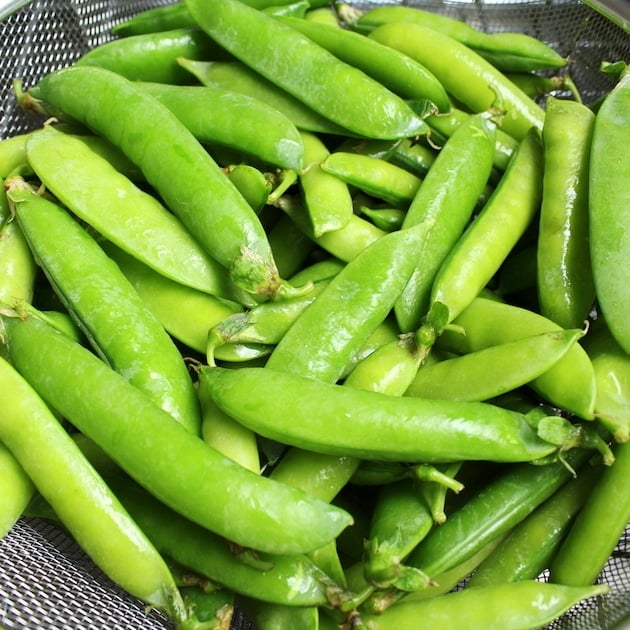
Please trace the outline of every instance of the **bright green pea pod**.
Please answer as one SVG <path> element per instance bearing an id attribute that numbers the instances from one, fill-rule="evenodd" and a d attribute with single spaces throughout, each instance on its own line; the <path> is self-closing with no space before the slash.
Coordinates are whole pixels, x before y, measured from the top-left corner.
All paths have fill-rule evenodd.
<path id="1" fill-rule="evenodd" d="M 174 621 L 182 621 L 185 615 L 182 603 L 169 570 L 162 558 L 85 457 L 31 384 L 7 361 L 0 357 L 0 381 L 2 385 L 3 401 L 0 413 L 0 439 L 12 453 L 76 541 L 105 574 L 129 593 L 162 610 Z"/>
<path id="2" fill-rule="evenodd" d="M 507 32 L 487 33 L 468 24 L 463 20 L 416 7 L 390 6 L 388 7 L 377 7 L 367 11 L 356 20 L 356 27 L 370 30 L 383 23 L 398 21 L 418 24 L 438 31 L 474 49 L 480 53 L 494 53 L 498 59 L 506 58 L 520 60 L 522 64 L 527 63 L 528 70 L 564 67 L 567 61 L 545 42 L 520 32 Z"/>
<path id="3" fill-rule="evenodd" d="M 160 32 L 183 28 L 189 28 L 194 27 L 194 22 L 183 2 L 174 2 L 173 4 L 165 5 L 142 11 L 121 23 L 114 25 L 111 30 L 111 33 L 119 37 L 127 37 L 133 35 Z"/>
<path id="4" fill-rule="evenodd" d="M 144 173 L 148 183 L 154 187 L 165 203 L 216 260 L 225 266 L 233 282 L 245 291 L 272 298 L 296 290 L 280 279 L 263 226 L 253 210 L 203 147 L 171 111 L 128 79 L 103 68 L 76 65 L 47 75 L 31 89 L 31 95 L 43 108 L 50 107 L 64 116 L 82 121 L 122 150 Z M 117 116 L 112 116 L 112 99 L 116 104 Z"/>
<path id="5" fill-rule="evenodd" d="M 575 518 L 587 499 L 602 471 L 602 466 L 584 466 L 576 478 L 570 480 L 519 524 L 510 531 L 497 547 L 479 566 L 466 587 L 497 585 L 501 583 L 535 579 L 549 566 L 549 562 Z"/>
<path id="6" fill-rule="evenodd" d="M 449 36 L 421 25 L 408 22 L 394 22 L 383 24 L 372 31 L 369 36 L 406 54 L 418 61 L 434 74 L 452 96 L 474 113 L 486 112 L 493 107 L 504 113 L 499 127 L 518 140 L 523 139 L 531 127 L 541 130 L 544 119 L 544 112 L 539 105 L 505 77 L 502 73 L 470 48 Z"/>
<path id="7" fill-rule="evenodd" d="M 210 8 L 201 0 L 186 0 L 187 7 L 203 31 L 237 58 L 333 122 L 352 132 L 365 137 L 389 139 L 414 136 L 426 132 L 427 127 L 406 102 L 377 81 L 350 65 L 340 60 L 304 35 L 264 13 L 235 0 L 215 0 Z M 292 63 L 286 64 L 286 55 L 291 55 Z"/>
<path id="8" fill-rule="evenodd" d="M 204 85 L 212 85 L 231 90 L 260 99 L 267 103 L 286 115 L 299 129 L 316 133 L 329 133 L 339 135 L 347 135 L 348 131 L 328 120 L 291 95 L 244 64 L 237 61 L 230 61 L 224 62 L 195 60 L 182 57 L 177 61 L 180 65 L 193 75 Z"/>
<path id="9" fill-rule="evenodd" d="M 109 258 L 90 234 L 64 209 L 24 188 L 16 188 L 8 192 L 16 210 L 17 218 L 29 245 L 59 298 L 73 316 L 93 347 L 112 367 L 195 434 L 199 434 L 200 414 L 192 380 L 180 353 L 161 325 L 144 304 L 138 294 L 115 263 Z"/>
<path id="10" fill-rule="evenodd" d="M 583 324 L 593 304 L 595 296 L 589 251 L 588 198 L 588 181 L 590 148 L 595 115 L 588 107 L 576 102 L 549 97 L 546 102 L 546 114 L 542 137 L 544 149 L 544 171 L 537 251 L 537 283 L 540 313 L 566 328 L 578 327 Z"/>
<path id="11" fill-rule="evenodd" d="M 304 149 L 304 168 L 299 174 L 299 183 L 304 205 L 309 217 L 314 237 L 318 238 L 328 232 L 338 230 L 346 226 L 353 214 L 353 204 L 349 187 L 345 181 L 328 172 L 322 165 L 330 155 L 326 146 L 317 135 L 307 132 L 301 132 Z"/>
<path id="12" fill-rule="evenodd" d="M 247 470 L 224 456 L 177 423 L 144 394 L 87 350 L 33 317 L 24 319 L 4 318 L 10 360 L 46 401 L 97 444 L 125 471 L 152 494 L 185 517 L 242 546 L 272 553 L 287 554 L 304 553 L 321 547 L 335 538 L 353 520 L 347 512 L 311 497 L 305 493 Z"/>
<path id="13" fill-rule="evenodd" d="M 310 282 L 317 283 L 323 280 L 329 280 L 337 274 L 346 264 L 333 257 L 328 257 L 311 264 L 303 267 L 296 272 L 289 280 L 297 286 Z"/>
<path id="14" fill-rule="evenodd" d="M 95 153 L 82 140 L 50 127 L 31 135 L 27 144 L 27 156 L 37 175 L 62 204 L 106 238 L 159 273 L 173 280 L 207 293 L 229 298 L 234 293 L 230 288 L 226 270 L 206 253 L 184 225 L 153 196 L 144 191 L 119 172 L 106 160 Z"/>
<path id="15" fill-rule="evenodd" d="M 426 600 L 395 603 L 381 614 L 361 614 L 361 622 L 358 627 L 373 630 L 390 630 L 413 627 L 419 618 L 428 627 L 436 628 L 453 627 L 463 630 L 494 627 L 504 630 L 526 630 L 543 627 L 560 617 L 579 602 L 608 593 L 610 589 L 607 585 L 596 585 L 588 587 L 570 587 L 532 580 L 495 586 L 466 589 Z"/>
<path id="16" fill-rule="evenodd" d="M 26 142 L 29 136 L 28 133 L 24 133 L 0 140 L 0 179 L 4 179 L 18 170 L 21 174 L 28 163 L 26 157 Z"/>
<path id="17" fill-rule="evenodd" d="M 408 228 L 424 221 L 433 221 L 433 226 L 425 244 L 417 253 L 416 267 L 395 306 L 396 317 L 402 331 L 409 332 L 417 330 L 428 310 L 431 291 L 435 277 L 442 263 L 461 236 L 471 217 L 479 197 L 487 183 L 490 175 L 495 147 L 495 124 L 485 116 L 479 115 L 469 118 L 459 126 L 437 155 L 422 184 L 415 194 L 403 222 L 403 228 Z"/>
<path id="18" fill-rule="evenodd" d="M 528 461 L 554 453 L 555 447 L 539 438 L 522 415 L 485 403 L 425 400 L 417 398 L 391 396 L 380 392 L 357 390 L 310 377 L 289 373 L 268 367 L 231 370 L 215 367 L 207 367 L 200 372 L 201 386 L 208 387 L 213 398 L 221 409 L 263 436 L 288 444 L 326 454 L 392 461 L 427 462 L 443 462 L 467 460 Z"/>
<path id="19" fill-rule="evenodd" d="M 300 169 L 303 163 L 304 151 L 302 140 L 296 127 L 286 116 L 273 107 L 258 99 L 236 92 L 208 86 L 181 86 L 142 82 L 140 86 L 169 108 L 197 139 L 204 143 L 216 143 L 244 151 L 245 153 L 271 165 L 282 168 Z"/>
<path id="20" fill-rule="evenodd" d="M 593 132 L 589 174 L 589 198 L 590 250 L 597 300 L 611 332 L 619 344 L 626 352 L 630 354 L 630 293 L 627 289 L 627 271 L 630 258 L 630 240 L 626 237 L 630 228 L 630 164 L 627 158 L 627 148 L 630 142 L 630 71 L 624 74 L 603 102 L 596 116 Z"/>
<path id="21" fill-rule="evenodd" d="M 0 539 L 4 537 L 22 515 L 35 490 L 32 480 L 14 456 L 2 442 L 0 442 L 0 479 L 3 490 L 0 496 Z M 4 361 L 0 356 L 0 362 Z"/>
<path id="22" fill-rule="evenodd" d="M 430 299 L 431 303 L 441 303 L 447 307 L 450 322 L 462 312 L 487 284 L 498 270 L 533 220 L 539 208 L 543 178 L 542 146 L 538 132 L 532 130 L 520 144 L 501 180 L 475 220 L 464 232 L 443 262 L 434 280 Z"/>
<path id="23" fill-rule="evenodd" d="M 394 49 L 383 45 L 351 30 L 295 18 L 284 18 L 283 22 L 304 34 L 343 61 L 361 70 L 378 81 L 403 98 L 411 100 L 429 100 L 441 111 L 448 111 L 450 107 L 449 98 L 444 88 L 431 72 L 416 61 Z"/>
<path id="24" fill-rule="evenodd" d="M 359 213 L 364 215 L 373 222 L 375 226 L 387 232 L 391 232 L 401 229 L 405 214 L 405 211 L 397 208 L 372 208 L 365 206 L 361 206 L 359 209 Z"/>
<path id="25" fill-rule="evenodd" d="M 585 339 L 584 346 L 593 366 L 596 382 L 595 416 L 600 423 L 609 430 L 616 442 L 626 442 L 630 440 L 630 357 L 619 345 L 602 322 L 597 322 Z"/>
<path id="26" fill-rule="evenodd" d="M 479 401 L 487 400 L 518 388 L 528 383 L 547 371 L 563 357 L 584 334 L 582 330 L 569 329 L 544 333 L 493 346 L 456 357 L 443 360 L 429 366 L 421 367 L 404 395 L 436 399 Z"/>
<path id="27" fill-rule="evenodd" d="M 437 344 L 440 348 L 461 354 L 474 351 L 521 338 L 546 332 L 561 330 L 559 326 L 550 320 L 531 310 L 479 296 L 453 322 L 461 331 L 450 330 L 443 333 L 438 340 Z M 596 384 L 593 366 L 587 354 L 580 344 L 574 344 L 560 360 L 546 372 L 531 382 L 530 386 L 552 404 L 571 412 L 585 419 L 593 419 L 596 393 Z"/>
<path id="28" fill-rule="evenodd" d="M 227 588 L 219 588 L 215 590 L 205 590 L 203 586 L 182 584 L 177 586 L 187 609 L 192 611 L 191 616 L 190 626 L 202 628 L 206 630 L 222 630 L 229 624 L 234 616 L 235 606 L 235 594 Z"/>
<path id="29" fill-rule="evenodd" d="M 322 169 L 345 182 L 386 203 L 399 208 L 406 208 L 412 200 L 422 182 L 421 178 L 398 166 L 384 159 L 367 155 L 341 151 L 335 151 L 326 157 L 321 164 Z"/>
<path id="30" fill-rule="evenodd" d="M 297 628 L 304 630 L 319 630 L 319 616 L 318 607 L 303 607 L 299 608 L 262 602 L 253 597 L 244 601 L 240 599 L 239 603 L 247 615 L 253 622 L 258 630 L 291 630 Z"/>

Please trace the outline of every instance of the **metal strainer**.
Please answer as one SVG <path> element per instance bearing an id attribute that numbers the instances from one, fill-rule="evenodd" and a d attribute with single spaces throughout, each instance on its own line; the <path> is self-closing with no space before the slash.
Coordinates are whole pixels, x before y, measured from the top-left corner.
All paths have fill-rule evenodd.
<path id="1" fill-rule="evenodd" d="M 14 629 L 123 630 L 170 628 L 168 620 L 156 611 L 147 612 L 141 602 L 130 597 L 109 581 L 70 538 L 49 523 L 40 519 L 22 518 L 0 543 L 0 627 Z M 0 139 L 27 131 L 37 123 L 33 118 L 21 112 L 16 105 L 12 87 L 13 80 L 19 78 L 27 89 L 48 72 L 70 64 L 90 49 L 110 39 L 110 28 L 139 12 L 169 2 L 160 0 L 0 0 L 0 44 L 2 51 L 0 74 Z M 580 90 L 585 103 L 590 104 L 614 84 L 614 79 L 601 73 L 599 67 L 602 61 L 630 60 L 630 35 L 626 32 L 630 3 L 626 0 L 611 2 L 589 0 L 588 5 L 575 0 L 473 0 L 469 1 L 403 0 L 403 4 L 415 4 L 462 19 L 474 26 L 489 31 L 519 31 L 538 37 L 572 60 L 566 71 Z M 589 600 L 580 604 L 548 627 L 552 630 L 606 630 L 630 628 L 630 530 L 626 530 L 600 577 L 612 590 L 604 602 Z M 237 611 L 232 626 L 235 630 L 250 630 L 253 625 Z M 367 7 L 378 3 L 355 2 L 356 6 Z"/>

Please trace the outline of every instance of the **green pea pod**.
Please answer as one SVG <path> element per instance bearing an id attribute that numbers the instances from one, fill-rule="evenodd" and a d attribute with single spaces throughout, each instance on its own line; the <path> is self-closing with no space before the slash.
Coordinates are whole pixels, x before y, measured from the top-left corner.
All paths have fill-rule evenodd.
<path id="1" fill-rule="evenodd" d="M 0 357 L 0 377 L 3 393 L 3 404 L 0 413 L 0 440 L 13 454 L 39 491 L 48 501 L 63 524 L 93 561 L 116 583 L 128 592 L 167 613 L 172 620 L 180 621 L 184 620 L 184 609 L 172 577 L 162 558 L 85 457 L 33 387 L 10 363 Z"/>
<path id="2" fill-rule="evenodd" d="M 437 150 L 427 144 L 409 139 L 402 139 L 397 145 L 389 159 L 392 163 L 402 167 L 419 176 L 424 177 L 433 163 L 437 154 Z"/>
<path id="3" fill-rule="evenodd" d="M 14 188 L 8 193 L 16 211 L 17 218 L 29 245 L 59 298 L 73 316 L 93 347 L 107 363 L 195 435 L 199 434 L 200 414 L 192 380 L 180 353 L 159 322 L 146 307 L 135 290 L 114 262 L 110 260 L 91 235 L 61 207 L 25 188 Z"/>
<path id="4" fill-rule="evenodd" d="M 602 470 L 601 466 L 585 466 L 576 478 L 570 480 L 508 533 L 498 546 L 479 566 L 468 583 L 466 587 L 497 585 L 501 583 L 535 579 L 549 566 L 549 562 L 593 488 Z"/>
<path id="5" fill-rule="evenodd" d="M 389 22 L 404 22 L 418 24 L 436 30 L 460 42 L 482 54 L 491 53 L 497 60 L 510 59 L 521 62 L 528 69 L 546 69 L 563 67 L 568 62 L 545 42 L 526 34 L 517 32 L 505 32 L 487 33 L 468 24 L 463 20 L 417 7 L 391 6 L 372 8 L 359 17 L 356 22 L 357 28 L 370 30 L 381 24 Z M 509 69 L 503 64 L 502 70 Z"/>
<path id="6" fill-rule="evenodd" d="M 630 256 L 630 242 L 624 237 L 630 225 L 630 179 L 626 148 L 629 142 L 630 82 L 630 72 L 626 72 L 607 96 L 597 113 L 593 130 L 589 175 L 589 200 L 590 250 L 597 300 L 611 332 L 619 344 L 626 352 L 630 354 L 630 334 L 627 322 L 630 315 L 630 295 L 627 289 L 627 262 Z"/>
<path id="7" fill-rule="evenodd" d="M 349 187 L 343 180 L 331 174 L 322 166 L 330 154 L 326 146 L 317 135 L 307 132 L 302 132 L 301 136 L 305 152 L 304 159 L 304 168 L 299 175 L 299 183 L 304 202 L 312 227 L 312 231 L 315 238 L 319 238 L 325 233 L 343 228 L 348 224 L 353 213 L 353 205 Z"/>
<path id="8" fill-rule="evenodd" d="M 596 382 L 595 414 L 601 424 L 609 430 L 615 441 L 624 443 L 630 440 L 630 359 L 627 353 L 623 350 L 612 336 L 606 326 L 601 321 L 599 327 L 591 329 L 584 341 L 584 346 L 593 366 Z"/>
<path id="9" fill-rule="evenodd" d="M 177 62 L 195 77 L 204 85 L 212 85 L 234 91 L 260 99 L 272 106 L 284 114 L 295 124 L 298 129 L 315 133 L 328 133 L 346 136 L 349 132 L 313 110 L 305 104 L 244 64 L 236 61 L 207 61 L 191 59 L 180 57 Z"/>
<path id="10" fill-rule="evenodd" d="M 440 151 L 410 205 L 403 223 L 403 229 L 428 220 L 434 223 L 424 247 L 418 251 L 416 267 L 395 306 L 396 317 L 402 332 L 417 330 L 428 310 L 432 285 L 442 263 L 461 236 L 471 217 L 478 199 L 487 183 L 491 172 L 495 143 L 495 124 L 482 115 L 469 117 L 461 124 Z"/>
<path id="11" fill-rule="evenodd" d="M 428 462 L 445 462 L 466 460 L 529 461 L 554 453 L 555 447 L 539 438 L 522 415 L 485 403 L 425 400 L 417 398 L 391 396 L 380 392 L 357 390 L 317 379 L 266 367 L 231 370 L 215 367 L 207 367 L 200 372 L 200 381 L 221 409 L 265 437 L 298 447 L 332 455 L 391 461 Z M 344 418 L 342 431 L 338 421 Z"/>
<path id="12" fill-rule="evenodd" d="M 282 18 L 283 22 L 299 31 L 329 51 L 343 61 L 361 70 L 378 81 L 403 98 L 411 100 L 429 100 L 441 111 L 449 111 L 450 101 L 444 88 L 434 75 L 416 61 L 398 51 L 383 45 L 350 30 L 316 22 L 294 18 Z"/>
<path id="13" fill-rule="evenodd" d="M 161 501 L 190 520 L 240 545 L 267 552 L 283 554 L 304 553 L 321 547 L 335 538 L 352 520 L 348 513 L 288 486 L 256 474 L 234 463 L 185 429 L 165 412 L 152 403 L 148 397 L 87 350 L 33 317 L 24 319 L 4 318 L 10 359 L 19 371 L 50 405 L 57 409 L 80 431 L 99 445 L 120 467 Z"/>
<path id="14" fill-rule="evenodd" d="M 250 598 L 239 602 L 243 608 L 248 618 L 252 620 L 258 630 L 288 630 L 291 628 L 299 628 L 303 630 L 318 630 L 319 626 L 319 613 L 317 607 L 303 607 L 299 608 L 261 602 L 254 598 Z"/>
<path id="15" fill-rule="evenodd" d="M 111 30 L 112 34 L 121 37 L 167 31 L 182 28 L 189 28 L 193 27 L 195 23 L 183 2 L 174 2 L 173 4 L 165 5 L 142 11 L 122 22 L 113 26 Z"/>
<path id="16" fill-rule="evenodd" d="M 342 151 L 335 151 L 327 156 L 321 163 L 321 168 L 332 175 L 374 197 L 396 207 L 405 208 L 409 205 L 420 186 L 422 181 L 419 177 L 400 167 L 382 158 Z"/>
<path id="17" fill-rule="evenodd" d="M 0 442 L 0 480 L 2 484 L 3 491 L 0 497 L 0 539 L 4 538 L 23 513 L 35 491 L 32 480 L 14 456 L 2 442 Z M 4 361 L 0 356 L 0 364 Z"/>
<path id="18" fill-rule="evenodd" d="M 532 98 L 552 96 L 554 92 L 561 91 L 570 91 L 577 102 L 581 102 L 581 97 L 576 87 L 568 76 L 549 76 L 527 71 L 509 72 L 505 71 L 506 76 L 521 89 Z"/>
<path id="19" fill-rule="evenodd" d="M 209 253 L 228 269 L 231 279 L 244 290 L 272 298 L 291 289 L 279 278 L 264 229 L 255 213 L 202 146 L 172 112 L 132 82 L 113 72 L 98 67 L 74 66 L 46 75 L 31 91 L 34 96 L 64 115 L 84 122 L 123 151 L 144 173 L 148 182 L 153 185 L 167 205 L 201 243 Z M 112 98 L 116 104 L 118 115 L 112 117 Z M 154 155 L 161 155 L 161 160 L 155 160 Z M 141 109 L 143 117 L 135 115 Z"/>
<path id="20" fill-rule="evenodd" d="M 426 132 L 426 126 L 405 101 L 359 70 L 340 60 L 304 35 L 269 16 L 235 0 L 215 0 L 210 11 L 205 3 L 197 0 L 185 0 L 189 10 L 203 31 L 240 60 L 333 122 L 354 133 L 367 137 L 388 139 L 413 136 Z M 286 64 L 286 57 L 289 53 L 294 63 Z"/>
<path id="21" fill-rule="evenodd" d="M 387 232 L 391 232 L 401 229 L 405 214 L 405 211 L 397 208 L 372 208 L 365 206 L 361 206 L 359 209 L 359 213 L 364 215 L 373 222 L 375 226 Z"/>
<path id="22" fill-rule="evenodd" d="M 453 330 L 444 332 L 438 340 L 437 346 L 446 350 L 462 354 L 520 338 L 561 329 L 554 322 L 531 310 L 484 297 L 476 297 L 453 323 L 465 334 Z M 532 381 L 529 385 L 548 401 L 585 419 L 593 419 L 596 393 L 596 384 L 593 366 L 582 345 L 574 344 L 560 360 L 546 372 Z"/>
<path id="23" fill-rule="evenodd" d="M 248 164 L 242 163 L 227 166 L 223 169 L 228 177 L 256 213 L 260 215 L 267 203 L 269 195 L 272 189 L 272 184 L 269 178 L 257 168 Z"/>
<path id="24" fill-rule="evenodd" d="M 219 46 L 197 28 L 180 28 L 176 29 L 136 35 L 114 40 L 101 44 L 82 55 L 76 63 L 82 66 L 95 66 L 107 69 L 134 81 L 151 81 L 169 84 L 182 84 L 191 83 L 191 77 L 177 62 L 178 57 L 186 57 L 192 59 L 206 59 L 225 58 L 225 54 Z"/>
<path id="25" fill-rule="evenodd" d="M 232 293 L 225 268 L 210 257 L 184 225 L 155 198 L 130 181 L 127 177 L 117 172 L 109 162 L 95 153 L 81 140 L 50 127 L 31 135 L 27 144 L 27 156 L 37 175 L 61 203 L 100 234 L 159 273 L 173 280 L 211 294 L 227 297 Z"/>
<path id="26" fill-rule="evenodd" d="M 4 179 L 18 170 L 21 174 L 28 163 L 26 157 L 26 142 L 29 136 L 28 132 L 5 138 L 0 141 L 0 179 Z"/>
<path id="27" fill-rule="evenodd" d="M 368 628 L 372 630 L 392 630 L 396 628 L 413 627 L 419 618 L 428 627 L 454 627 L 471 630 L 478 628 L 499 627 L 505 630 L 526 630 L 543 627 L 560 617 L 568 610 L 583 600 L 608 594 L 610 588 L 606 585 L 596 585 L 588 587 L 570 587 L 532 580 L 495 586 L 466 589 L 426 600 L 396 603 L 380 615 L 362 614 L 359 628 Z"/>
<path id="28" fill-rule="evenodd" d="M 588 199 L 588 179 L 590 146 L 595 115 L 589 108 L 577 102 L 549 97 L 546 101 L 546 115 L 542 135 L 544 150 L 544 171 L 537 253 L 537 283 L 540 312 L 564 328 L 580 327 L 587 317 L 595 298 L 589 250 Z"/>
<path id="29" fill-rule="evenodd" d="M 303 267 L 309 256 L 315 248 L 315 244 L 295 223 L 289 216 L 282 214 L 268 231 L 268 238 L 281 277 L 289 277 L 291 282 L 295 286 L 301 286 L 309 282 L 300 282 L 300 276 L 295 277 Z"/>
<path id="30" fill-rule="evenodd" d="M 521 387 L 546 372 L 562 358 L 585 333 L 581 330 L 570 329 L 544 333 L 493 346 L 423 367 L 416 374 L 405 395 L 437 399 L 479 401 L 487 400 Z"/>
<path id="31" fill-rule="evenodd" d="M 439 302 L 447 307 L 450 322 L 472 301 L 490 280 L 500 267 L 533 220 L 539 208 L 542 184 L 542 147 L 538 133 L 532 130 L 521 143 L 511 162 L 494 191 L 475 220 L 466 230 L 444 260 L 434 280 L 431 292 L 430 303 Z"/>
<path id="32" fill-rule="evenodd" d="M 142 82 L 140 86 L 169 108 L 178 117 L 197 139 L 203 142 L 217 143 L 241 150 L 271 165 L 282 168 L 300 169 L 303 163 L 304 151 L 303 142 L 294 124 L 283 114 L 263 101 L 240 93 L 209 86 L 181 86 Z"/>
<path id="33" fill-rule="evenodd" d="M 499 127 L 518 140 L 522 140 L 532 126 L 541 131 L 544 119 L 544 113 L 540 106 L 505 77 L 502 73 L 473 50 L 449 36 L 429 28 L 413 23 L 394 22 L 383 24 L 372 31 L 369 36 L 404 53 L 417 60 L 435 75 L 449 93 L 453 97 L 475 114 L 494 108 L 504 112 Z"/>

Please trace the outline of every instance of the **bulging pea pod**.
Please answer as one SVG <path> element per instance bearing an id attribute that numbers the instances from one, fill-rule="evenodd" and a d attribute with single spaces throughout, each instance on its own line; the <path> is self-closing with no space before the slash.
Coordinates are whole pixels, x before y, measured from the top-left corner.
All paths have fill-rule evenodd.
<path id="1" fill-rule="evenodd" d="M 306 20 L 294 18 L 283 18 L 284 23 L 298 30 L 345 62 L 361 70 L 381 83 L 403 98 L 411 100 L 428 100 L 440 111 L 449 111 L 450 101 L 444 88 L 434 75 L 419 63 L 398 51 L 383 45 L 350 30 Z"/>
<path id="2" fill-rule="evenodd" d="M 237 92 L 209 86 L 181 86 L 140 81 L 140 86 L 169 108 L 202 143 L 216 143 L 241 150 L 259 160 L 279 168 L 301 169 L 303 164 L 304 146 L 297 128 L 285 115 L 263 101 Z"/>
<path id="3" fill-rule="evenodd" d="M 477 297 L 471 303 L 453 322 L 460 330 L 445 330 L 437 341 L 437 347 L 460 354 L 474 351 L 521 338 L 561 329 L 558 325 L 534 311 L 486 297 Z M 546 400 L 557 407 L 573 413 L 584 419 L 593 419 L 596 393 L 595 375 L 592 363 L 581 344 L 573 344 L 564 357 L 548 370 L 528 384 Z"/>
<path id="4" fill-rule="evenodd" d="M 239 545 L 271 553 L 287 554 L 304 553 L 321 547 L 333 540 L 353 520 L 348 513 L 288 486 L 249 471 L 218 452 L 173 420 L 171 416 L 153 403 L 144 392 L 133 386 L 87 349 L 32 317 L 3 319 L 11 362 L 44 399 L 80 431 L 93 441 L 128 474 L 160 500 L 183 516 Z"/>
<path id="5" fill-rule="evenodd" d="M 626 353 L 630 353 L 630 330 L 627 324 L 630 313 L 630 293 L 627 289 L 627 267 L 630 256 L 630 242 L 624 236 L 628 231 L 630 224 L 630 169 L 625 150 L 628 145 L 630 129 L 629 115 L 630 109 L 630 70 L 626 70 L 599 107 L 594 124 L 589 169 L 589 228 L 590 251 L 595 288 L 598 304 L 612 334 Z"/>
<path id="6" fill-rule="evenodd" d="M 373 630 L 388 630 L 411 627 L 420 619 L 428 628 L 455 627 L 463 629 L 484 628 L 494 625 L 505 630 L 526 630 L 545 626 L 561 616 L 573 606 L 586 599 L 606 595 L 610 589 L 607 585 L 596 585 L 585 587 L 572 587 L 531 580 L 494 586 L 465 589 L 425 600 L 397 602 L 381 614 L 361 614 L 358 627 Z"/>
<path id="7" fill-rule="evenodd" d="M 48 127 L 30 135 L 27 145 L 27 157 L 37 175 L 49 191 L 53 193 L 58 201 L 102 236 L 159 273 L 175 281 L 205 292 L 223 297 L 232 297 L 234 293 L 225 268 L 209 255 L 185 226 L 154 196 L 146 192 L 113 167 L 110 162 L 93 151 L 90 146 L 75 136 Z"/>
<path id="8" fill-rule="evenodd" d="M 544 150 L 544 172 L 537 247 L 537 281 L 539 308 L 541 313 L 564 328 L 579 327 L 586 320 L 595 300 L 595 295 L 589 250 L 588 181 L 591 142 L 595 115 L 587 106 L 576 102 L 549 97 L 546 101 L 546 114 L 542 135 Z"/>
<path id="9" fill-rule="evenodd" d="M 223 170 L 241 194 L 247 201 L 257 215 L 261 214 L 266 205 L 273 187 L 272 177 L 268 176 L 259 169 L 249 164 L 241 163 L 227 165 Z"/>
<path id="10" fill-rule="evenodd" d="M 391 232 L 401 228 L 405 215 L 405 211 L 398 208 L 373 208 L 363 205 L 358 208 L 359 214 L 366 216 L 369 220 L 373 222 L 375 226 L 387 232 Z"/>
<path id="11" fill-rule="evenodd" d="M 83 455 L 64 427 L 59 422 L 42 396 L 14 366 L 14 356 L 10 362 L 0 357 L 0 380 L 4 398 L 0 412 L 0 439 L 13 455 L 33 484 L 54 510 L 58 518 L 86 553 L 105 574 L 128 593 L 161 610 L 174 622 L 185 621 L 186 613 L 172 576 L 165 562 L 95 469 Z M 4 336 L 4 342 L 12 345 L 12 336 L 9 332 L 9 340 Z M 62 334 L 52 331 L 53 335 L 63 338 Z"/>
<path id="12" fill-rule="evenodd" d="M 0 480 L 3 490 L 0 500 L 0 539 L 4 537 L 22 515 L 35 491 L 35 487 L 32 480 L 8 448 L 0 441 Z"/>
<path id="13" fill-rule="evenodd" d="M 279 277 L 265 231 L 257 215 L 199 142 L 170 110 L 131 81 L 112 71 L 93 66 L 75 65 L 46 75 L 21 99 L 25 107 L 28 102 L 43 109 L 50 108 L 61 115 L 82 122 L 117 146 L 139 167 L 165 203 L 216 260 L 225 266 L 233 282 L 242 289 L 256 295 L 272 298 L 297 292 Z M 112 99 L 117 103 L 118 116 L 112 116 Z M 135 115 L 142 109 L 143 117 Z M 89 104 L 84 97 L 89 92 Z M 160 154 L 161 160 L 152 159 Z"/>
<path id="14" fill-rule="evenodd" d="M 4 179 L 13 174 L 20 174 L 26 176 L 26 169 L 28 169 L 28 162 L 26 158 L 26 142 L 29 136 L 28 132 L 5 138 L 0 141 L 0 179 Z"/>
<path id="15" fill-rule="evenodd" d="M 405 395 L 436 399 L 479 401 L 488 400 L 516 389 L 534 380 L 554 366 L 585 333 L 580 328 L 548 332 L 507 342 L 455 357 L 443 360 L 418 370 Z"/>
<path id="16" fill-rule="evenodd" d="M 124 274 L 99 246 L 97 241 L 61 206 L 36 194 L 21 180 L 15 182 L 8 194 L 28 244 L 56 294 L 72 315 L 96 352 L 115 370 L 195 435 L 199 435 L 200 417 L 198 403 L 190 375 L 179 351 L 160 323 L 148 309 Z"/>
<path id="17" fill-rule="evenodd" d="M 426 125 L 404 100 L 361 71 L 342 61 L 298 31 L 236 0 L 215 0 L 210 11 L 206 4 L 197 0 L 186 0 L 187 7 L 202 30 L 234 56 L 336 124 L 356 134 L 370 138 L 390 139 L 415 136 L 426 132 Z M 292 55 L 293 64 L 286 64 L 286 54 Z"/>

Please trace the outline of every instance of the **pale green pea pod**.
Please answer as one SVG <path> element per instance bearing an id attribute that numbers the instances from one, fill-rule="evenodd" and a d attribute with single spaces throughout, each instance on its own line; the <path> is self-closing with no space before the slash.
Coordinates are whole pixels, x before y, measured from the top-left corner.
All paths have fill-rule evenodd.
<path id="1" fill-rule="evenodd" d="M 3 490 L 0 496 L 0 539 L 4 537 L 22 515 L 35 490 L 33 483 L 28 475 L 13 455 L 4 444 L 0 441 L 0 482 Z"/>
<path id="2" fill-rule="evenodd" d="M 0 179 L 4 179 L 17 172 L 24 174 L 24 170 L 28 168 L 28 161 L 26 158 L 26 144 L 28 137 L 28 132 L 3 139 L 0 142 Z"/>
<path id="3" fill-rule="evenodd" d="M 426 398 L 477 401 L 487 400 L 513 390 L 528 383 L 547 371 L 560 360 L 579 339 L 584 336 L 584 331 L 571 329 L 548 332 L 489 347 L 453 358 L 447 359 L 419 369 L 405 395 Z"/>

